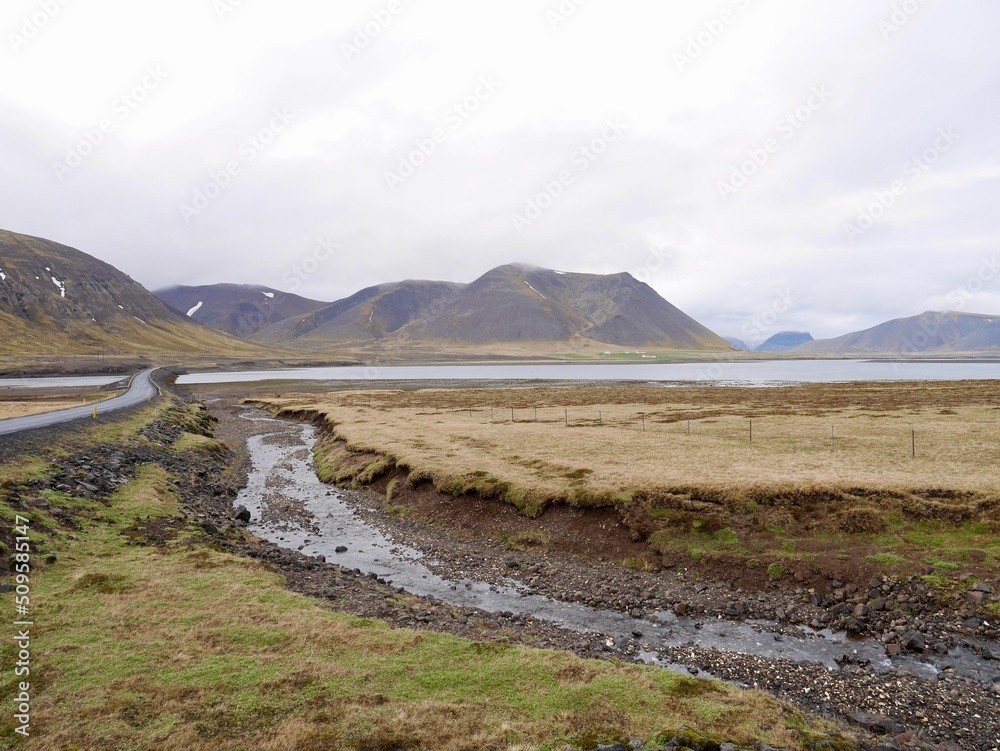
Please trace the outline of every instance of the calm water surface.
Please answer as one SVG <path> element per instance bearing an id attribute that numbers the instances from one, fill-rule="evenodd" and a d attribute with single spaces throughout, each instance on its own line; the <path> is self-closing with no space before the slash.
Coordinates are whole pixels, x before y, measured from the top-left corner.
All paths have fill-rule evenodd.
<path id="1" fill-rule="evenodd" d="M 899 381 L 1000 379 L 1000 362 L 898 362 L 855 360 L 781 360 L 761 361 L 698 363 L 638 363 L 592 364 L 558 363 L 539 365 L 468 365 L 304 368 L 276 370 L 194 373 L 177 378 L 180 385 L 290 380 L 341 381 L 346 380 L 386 380 L 569 381 L 629 381 L 677 384 L 708 383 L 722 385 L 767 386 L 801 383 L 825 383 L 867 381 Z"/>
<path id="2" fill-rule="evenodd" d="M 484 382 L 531 381 L 577 382 L 582 381 L 621 381 L 662 383 L 668 385 L 710 384 L 766 387 L 803 383 L 826 383 L 876 381 L 931 381 L 1000 380 L 1000 361 L 958 362 L 900 362 L 861 360 L 819 360 L 721 361 L 694 363 L 559 363 L 527 365 L 474 365 L 305 367 L 284 369 L 191 373 L 176 379 L 182 385 L 298 380 L 330 381 L 480 381 Z M 13 388 L 80 387 L 97 387 L 121 380 L 121 376 L 86 376 L 0 379 L 0 391 Z"/>

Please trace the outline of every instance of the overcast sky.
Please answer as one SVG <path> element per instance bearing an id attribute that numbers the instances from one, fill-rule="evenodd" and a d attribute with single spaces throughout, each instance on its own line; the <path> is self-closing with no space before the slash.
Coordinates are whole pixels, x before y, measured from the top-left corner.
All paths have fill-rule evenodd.
<path id="1" fill-rule="evenodd" d="M 371 284 L 408 278 L 470 281 L 496 265 L 516 261 L 569 271 L 630 272 L 715 331 L 758 341 L 779 330 L 798 329 L 829 337 L 932 308 L 1000 314 L 1000 4 L 993 0 L 845 0 L 816 4 L 774 0 L 493 0 L 283 0 L 173 0 L 165 4 L 127 0 L 5 0 L 0 57 L 0 227 L 64 242 L 111 263 L 152 289 L 173 284 L 259 283 L 331 301 Z"/>

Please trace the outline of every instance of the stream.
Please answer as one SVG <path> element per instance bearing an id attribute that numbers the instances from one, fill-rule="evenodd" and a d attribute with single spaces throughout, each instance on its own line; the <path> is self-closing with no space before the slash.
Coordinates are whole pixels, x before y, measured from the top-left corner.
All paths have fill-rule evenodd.
<path id="1" fill-rule="evenodd" d="M 335 487 L 323 484 L 316 475 L 311 456 L 316 434 L 312 426 L 266 418 L 247 412 L 241 418 L 268 424 L 267 432 L 248 438 L 247 448 L 252 464 L 247 483 L 233 503 L 245 506 L 252 514 L 249 532 L 276 545 L 312 556 L 324 556 L 328 562 L 374 575 L 414 595 L 433 598 L 452 605 L 476 608 L 486 611 L 525 614 L 573 631 L 605 634 L 616 641 L 629 639 L 639 623 L 648 649 L 638 655 L 644 662 L 681 670 L 657 657 L 657 649 L 673 647 L 700 647 L 773 658 L 815 662 L 836 670 L 835 658 L 846 653 L 855 661 L 869 660 L 873 669 L 881 671 L 903 670 L 933 681 L 940 668 L 914 656 L 898 656 L 890 660 L 877 640 L 854 641 L 845 634 L 828 631 L 808 632 L 805 637 L 781 636 L 779 640 L 765 628 L 770 624 L 675 616 L 673 612 L 654 612 L 639 621 L 625 614 L 554 600 L 530 593 L 516 580 L 503 587 L 476 580 L 453 581 L 441 578 L 423 563 L 427 560 L 421 552 L 389 538 L 359 518 Z M 986 683 L 992 680 L 981 659 L 969 650 L 953 649 L 946 658 L 932 657 L 961 675 Z M 294 512 L 276 523 L 268 521 L 279 508 L 305 510 L 313 518 Z"/>

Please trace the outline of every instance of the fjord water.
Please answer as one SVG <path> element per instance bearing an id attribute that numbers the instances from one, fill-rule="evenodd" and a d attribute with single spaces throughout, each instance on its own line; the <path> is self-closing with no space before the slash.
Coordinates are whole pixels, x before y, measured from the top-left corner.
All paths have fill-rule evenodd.
<path id="1" fill-rule="evenodd" d="M 671 612 L 659 612 L 639 621 L 621 613 L 558 601 L 529 593 L 515 580 L 504 587 L 473 580 L 451 581 L 437 576 L 423 561 L 423 554 L 400 541 L 392 540 L 360 518 L 343 499 L 337 488 L 321 483 L 315 473 L 311 452 L 316 439 L 312 426 L 270 419 L 248 411 L 241 418 L 267 424 L 266 432 L 249 438 L 247 448 L 252 464 L 247 483 L 233 504 L 246 506 L 254 519 L 249 528 L 253 534 L 277 545 L 310 556 L 325 556 L 329 562 L 375 575 L 415 595 L 430 596 L 453 605 L 530 615 L 570 630 L 610 635 L 616 642 L 628 640 L 638 626 L 649 649 L 641 655 L 649 663 L 662 664 L 655 655 L 658 648 L 694 646 L 775 658 L 819 662 L 834 670 L 836 656 L 849 652 L 855 659 L 868 659 L 877 670 L 905 668 L 916 674 L 933 679 L 939 668 L 910 657 L 898 657 L 890 662 L 878 640 L 852 642 L 844 635 L 827 631 L 799 638 L 784 636 L 780 642 L 767 632 L 755 630 L 751 624 L 711 619 L 679 618 Z M 985 682 L 988 678 L 973 655 L 961 648 L 948 655 L 948 664 L 961 673 Z M 268 508 L 302 506 L 313 518 L 308 529 L 295 521 L 273 519 Z"/>
<path id="2" fill-rule="evenodd" d="M 772 386 L 802 383 L 824 383 L 878 381 L 935 381 L 1000 379 L 1000 361 L 940 361 L 800 360 L 738 361 L 721 360 L 712 362 L 685 363 L 560 363 L 526 365 L 491 364 L 487 365 L 371 366 L 332 367 L 192 373 L 177 378 L 180 385 L 251 382 L 278 380 L 352 381 L 537 381 L 623 381 L 752 386 Z"/>
<path id="3" fill-rule="evenodd" d="M 22 388 L 65 388 L 88 387 L 98 388 L 128 379 L 127 376 L 115 375 L 117 376 L 68 376 L 25 378 L 16 378 L 0 379 L 0 390 Z"/>
<path id="4" fill-rule="evenodd" d="M 185 385 L 296 380 L 329 381 L 480 381 L 484 382 L 535 381 L 575 382 L 604 381 L 655 382 L 666 385 L 705 384 L 747 386 L 776 386 L 803 383 L 993 380 L 1000 380 L 1000 360 L 962 361 L 809 360 L 740 361 L 722 359 L 696 363 L 555 363 L 526 365 L 506 364 L 462 365 L 310 367 L 262 370 L 193 372 L 178 377 L 177 384 Z M 0 379 L 0 388 L 97 387 L 121 380 L 121 376 L 80 376 Z"/>

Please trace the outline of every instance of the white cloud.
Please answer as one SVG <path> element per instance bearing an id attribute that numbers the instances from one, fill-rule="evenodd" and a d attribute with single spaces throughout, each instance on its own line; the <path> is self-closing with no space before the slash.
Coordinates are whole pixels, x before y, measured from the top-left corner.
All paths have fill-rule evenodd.
<path id="1" fill-rule="evenodd" d="M 735 334 L 786 287 L 796 302 L 775 325 L 827 336 L 938 306 L 998 245 L 1000 53 L 991 36 L 1000 21 L 1000 8 L 987 0 L 927 4 L 886 41 L 878 27 L 894 3 L 849 0 L 827 7 L 727 0 L 679 6 L 647 0 L 584 4 L 553 30 L 545 11 L 557 5 L 524 0 L 492 4 L 452 0 L 399 0 L 399 10 L 360 53 L 346 61 L 341 47 L 390 2 L 241 2 L 220 19 L 211 0 L 183 0 L 156 6 L 113 0 L 69 3 L 16 52 L 9 38 L 37 8 L 37 0 L 10 0 L 0 55 L 6 74 L 0 86 L 0 226 L 69 243 L 112 263 L 150 287 L 228 281 L 275 285 L 326 236 L 337 245 L 296 292 L 330 300 L 370 284 L 406 277 L 468 281 L 495 265 L 516 260 L 566 270 L 640 273 L 670 300 L 723 334 Z M 941 127 L 963 136 L 853 247 L 841 230 L 863 201 L 891 184 Z M 613 116 L 629 127 L 536 222 L 518 236 L 509 219 Z M 264 126 L 275 107 L 297 116 L 189 225 L 176 210 Z M 474 89 L 480 76 L 492 76 L 502 84 L 396 192 L 388 190 L 384 177 Z M 149 99 L 133 109 L 61 184 L 51 169 L 153 65 L 170 73 Z M 716 187 L 822 85 L 833 93 L 727 201 Z M 687 54 L 692 41 L 702 48 L 695 60 L 679 69 L 674 53 Z M 988 286 L 968 308 L 995 303 L 1000 293 Z M 677 250 L 666 262 L 652 251 L 667 244 Z"/>

